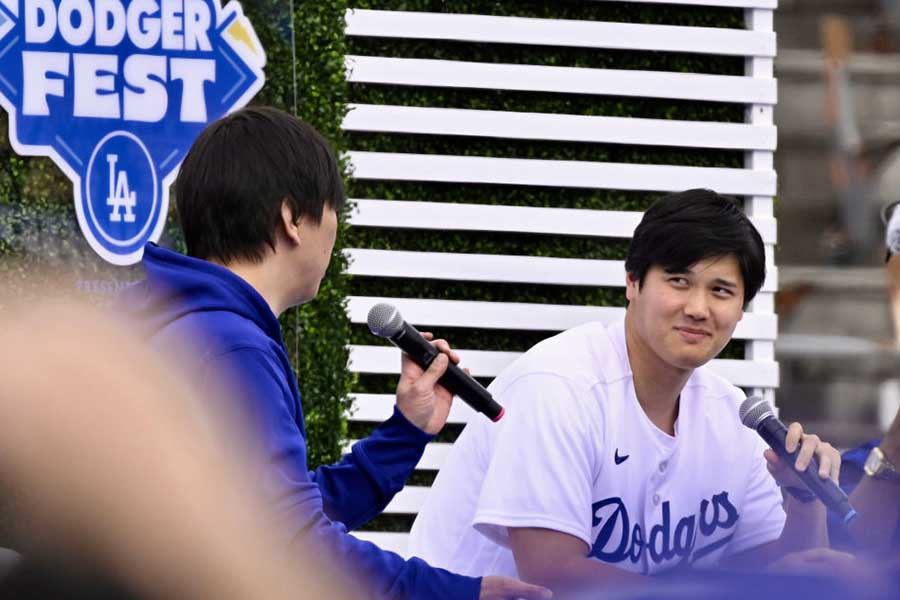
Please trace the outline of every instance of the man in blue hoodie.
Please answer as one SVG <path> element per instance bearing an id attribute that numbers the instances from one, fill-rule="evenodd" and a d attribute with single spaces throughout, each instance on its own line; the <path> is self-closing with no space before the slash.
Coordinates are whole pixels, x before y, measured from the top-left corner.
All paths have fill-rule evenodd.
<path id="1" fill-rule="evenodd" d="M 319 545 L 337 571 L 358 582 L 376 598 L 549 598 L 549 590 L 502 577 L 471 578 L 434 568 L 417 558 L 407 560 L 346 533 L 380 513 L 412 472 L 427 444 L 444 425 L 453 395 L 436 383 L 450 360 L 459 360 L 444 341 L 434 342 L 442 352 L 425 372 L 404 355 L 394 414 L 366 439 L 356 443 L 340 463 L 308 471 L 304 418 L 297 383 L 282 337 L 277 317 L 287 309 L 313 299 L 330 260 L 344 194 L 339 168 L 329 144 L 311 127 L 288 114 L 270 108 L 248 107 L 210 125 L 198 138 L 183 163 L 175 188 L 177 206 L 189 256 L 184 256 L 149 243 L 143 257 L 146 279 L 127 291 L 121 300 L 154 346 L 179 355 L 181 364 L 214 404 L 223 385 L 234 395 L 240 417 L 269 464 L 260 481 L 280 527 L 292 540 Z"/>

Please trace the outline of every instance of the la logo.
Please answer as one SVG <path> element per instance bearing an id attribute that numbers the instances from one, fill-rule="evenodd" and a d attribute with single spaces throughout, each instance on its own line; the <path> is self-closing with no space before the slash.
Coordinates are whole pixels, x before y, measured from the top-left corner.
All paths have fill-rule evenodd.
<path id="1" fill-rule="evenodd" d="M 109 195 L 107 199 L 107 205 L 113 208 L 109 216 L 109 222 L 121 222 L 132 223 L 136 220 L 133 210 L 137 204 L 136 192 L 130 190 L 126 171 L 116 171 L 115 166 L 119 156 L 115 154 L 107 154 L 106 158 L 109 165 Z M 124 219 L 121 211 L 125 210 Z"/>

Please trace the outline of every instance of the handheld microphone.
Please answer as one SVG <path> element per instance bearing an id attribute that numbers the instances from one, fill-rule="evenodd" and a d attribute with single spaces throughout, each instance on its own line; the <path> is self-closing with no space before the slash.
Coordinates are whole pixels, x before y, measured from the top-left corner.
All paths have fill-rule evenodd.
<path id="1" fill-rule="evenodd" d="M 411 325 L 405 322 L 397 308 L 387 303 L 380 303 L 370 309 L 367 319 L 369 329 L 375 335 L 389 340 L 408 355 L 423 369 L 426 369 L 440 352 L 430 343 Z M 462 369 L 450 361 L 446 373 L 437 381 L 455 395 L 459 397 L 475 410 L 484 414 L 494 422 L 499 421 L 505 413 L 503 407 L 495 401 L 487 390 Z"/>
<path id="2" fill-rule="evenodd" d="M 785 441 L 788 429 L 774 414 L 768 402 L 759 397 L 749 397 L 741 404 L 739 412 L 742 423 L 751 429 L 755 429 L 771 448 L 788 464 L 793 465 L 800 450 L 799 446 L 794 452 L 788 452 L 785 447 Z M 818 474 L 818 461 L 813 457 L 806 469 L 797 473 L 807 488 L 823 502 L 827 508 L 837 514 L 846 524 L 858 515 L 850 504 L 848 497 L 832 479 L 822 479 Z"/>
<path id="3" fill-rule="evenodd" d="M 886 224 L 886 237 L 885 242 L 890 254 L 900 254 L 900 206 L 896 202 L 885 207 L 885 212 L 891 208 L 893 208 L 890 218 Z"/>

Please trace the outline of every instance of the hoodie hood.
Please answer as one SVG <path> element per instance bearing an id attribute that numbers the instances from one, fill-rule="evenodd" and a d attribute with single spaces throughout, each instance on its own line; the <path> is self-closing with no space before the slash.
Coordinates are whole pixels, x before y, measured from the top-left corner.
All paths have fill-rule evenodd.
<path id="1" fill-rule="evenodd" d="M 248 283 L 226 268 L 207 261 L 186 256 L 163 248 L 153 243 L 148 243 L 145 247 L 142 263 L 146 278 L 125 289 L 116 302 L 122 313 L 139 324 L 141 336 L 149 338 L 187 314 L 217 311 L 234 313 L 253 322 L 269 337 L 279 345 L 283 345 L 278 319 L 262 296 Z"/>

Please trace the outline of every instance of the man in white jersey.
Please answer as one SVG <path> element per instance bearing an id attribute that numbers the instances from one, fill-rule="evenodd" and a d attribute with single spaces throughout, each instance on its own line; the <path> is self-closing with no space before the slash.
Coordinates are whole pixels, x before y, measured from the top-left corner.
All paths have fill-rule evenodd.
<path id="1" fill-rule="evenodd" d="M 626 262 L 626 317 L 608 325 L 590 322 L 541 342 L 502 372 L 489 387 L 508 412 L 498 424 L 476 419 L 467 425 L 439 474 L 410 534 L 410 553 L 435 565 L 468 575 L 511 575 L 552 588 L 557 594 L 572 590 L 593 590 L 630 581 L 679 566 L 763 566 L 791 552 L 827 545 L 824 506 L 805 491 L 791 465 L 785 465 L 737 415 L 744 393 L 703 366 L 725 347 L 744 311 L 766 278 L 763 240 L 735 202 L 708 190 L 692 190 L 659 199 L 646 213 L 634 235 Z M 804 469 L 814 455 L 821 465 L 819 476 L 837 478 L 841 458 L 836 450 L 794 423 L 789 427 L 788 450 L 802 446 L 795 468 Z M 790 491 L 785 503 L 778 483 Z"/>

